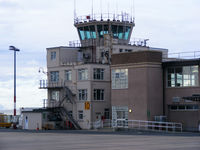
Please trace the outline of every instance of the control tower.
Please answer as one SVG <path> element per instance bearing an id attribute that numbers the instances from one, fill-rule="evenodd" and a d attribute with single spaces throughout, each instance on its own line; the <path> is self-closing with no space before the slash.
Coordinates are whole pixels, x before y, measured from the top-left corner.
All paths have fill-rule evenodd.
<path id="1" fill-rule="evenodd" d="M 133 28 L 135 25 L 134 18 L 129 15 L 130 14 L 124 13 L 118 14 L 118 15 L 108 13 L 110 14 L 94 14 L 85 16 L 75 17 L 74 20 L 74 25 L 77 29 L 81 44 L 81 51 L 80 51 L 82 54 L 84 59 L 86 59 L 90 62 L 97 63 L 110 63 L 111 54 L 112 54 L 113 45 L 125 45 L 129 44 L 131 35 Z"/>

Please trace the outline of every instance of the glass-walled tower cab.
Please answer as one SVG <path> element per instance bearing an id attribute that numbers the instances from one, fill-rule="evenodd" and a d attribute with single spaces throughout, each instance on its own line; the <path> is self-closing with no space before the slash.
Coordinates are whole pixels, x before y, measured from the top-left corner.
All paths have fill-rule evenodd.
<path id="1" fill-rule="evenodd" d="M 104 54 L 107 58 L 111 56 L 112 50 L 112 44 L 121 44 L 125 45 L 129 43 L 133 27 L 135 26 L 134 22 L 134 18 L 130 17 L 128 14 L 124 13 L 125 14 L 117 15 L 111 15 L 111 14 L 98 16 L 98 15 L 87 16 L 83 16 L 75 18 L 74 23 L 74 24 L 77 29 L 79 36 L 81 42 L 82 52 L 86 50 L 92 52 L 89 54 L 84 54 L 87 55 L 82 58 L 86 57 L 90 57 L 90 61 L 94 62 L 98 62 L 101 61 L 101 58 Z M 103 52 L 99 49 L 104 49 L 104 52 Z"/>

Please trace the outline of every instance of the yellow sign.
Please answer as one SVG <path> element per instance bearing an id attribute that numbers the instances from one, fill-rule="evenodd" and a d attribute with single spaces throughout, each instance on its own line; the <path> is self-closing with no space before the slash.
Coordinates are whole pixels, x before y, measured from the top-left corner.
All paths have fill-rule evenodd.
<path id="1" fill-rule="evenodd" d="M 89 110 L 90 108 L 90 102 L 86 101 L 85 104 L 85 110 Z"/>

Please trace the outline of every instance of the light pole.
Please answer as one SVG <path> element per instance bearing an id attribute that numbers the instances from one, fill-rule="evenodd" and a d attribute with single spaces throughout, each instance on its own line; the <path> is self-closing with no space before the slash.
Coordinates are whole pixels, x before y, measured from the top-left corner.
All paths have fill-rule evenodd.
<path id="1" fill-rule="evenodd" d="M 14 52 L 14 117 L 13 128 L 16 129 L 16 52 L 19 51 L 20 51 L 20 50 L 13 46 L 9 46 L 9 50 L 15 51 Z"/>

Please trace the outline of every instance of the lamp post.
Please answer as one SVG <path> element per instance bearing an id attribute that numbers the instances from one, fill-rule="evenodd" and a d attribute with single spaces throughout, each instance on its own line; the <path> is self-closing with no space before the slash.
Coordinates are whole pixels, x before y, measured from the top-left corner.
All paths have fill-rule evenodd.
<path id="1" fill-rule="evenodd" d="M 13 46 L 9 46 L 9 50 L 15 51 L 14 52 L 14 117 L 13 128 L 16 129 L 16 52 L 19 51 L 20 51 L 20 50 Z"/>

